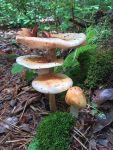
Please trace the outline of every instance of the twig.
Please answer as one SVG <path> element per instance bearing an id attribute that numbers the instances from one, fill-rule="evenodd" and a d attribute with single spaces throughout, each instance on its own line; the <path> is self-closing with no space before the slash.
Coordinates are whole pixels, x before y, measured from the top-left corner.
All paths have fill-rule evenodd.
<path id="1" fill-rule="evenodd" d="M 13 114 L 16 108 L 16 105 L 11 112 Z"/>
<path id="2" fill-rule="evenodd" d="M 29 139 L 18 139 L 16 140 L 7 141 L 4 143 L 8 144 L 9 143 L 13 143 L 23 141 L 27 141 Z"/>
<path id="3" fill-rule="evenodd" d="M 12 113 L 15 114 L 19 113 L 20 111 L 22 111 L 22 110 L 25 111 L 25 110 L 23 110 L 23 104 L 25 109 L 26 109 L 27 106 L 30 105 L 33 101 L 37 100 L 37 98 L 39 98 L 40 97 L 40 95 L 38 97 L 33 97 L 31 99 L 27 100 L 27 102 L 25 101 L 21 103 L 21 107 L 17 108 L 17 110 Z M 20 100 L 19 98 L 16 99 Z M 26 104 L 24 105 L 24 103 Z M 25 106 L 26 106 L 26 107 Z M 23 112 L 22 112 L 23 113 Z"/>
<path id="4" fill-rule="evenodd" d="M 73 137 L 84 149 L 88 150 L 84 144 L 77 138 L 76 138 L 74 134 Z"/>
<path id="5" fill-rule="evenodd" d="M 8 132 L 10 133 L 7 133 L 5 137 L 0 141 L 0 144 L 4 144 L 3 143 L 10 134 L 12 132 Z"/>
<path id="6" fill-rule="evenodd" d="M 39 114 L 42 115 L 48 115 L 50 112 L 42 109 L 42 108 L 38 106 L 39 107 L 35 108 L 35 111 L 39 111 Z M 30 107 L 32 110 L 32 105 Z"/>
<path id="7" fill-rule="evenodd" d="M 86 141 L 90 142 L 88 140 L 83 133 L 82 133 L 75 127 L 73 128 L 86 139 Z"/>
<path id="8" fill-rule="evenodd" d="M 26 108 L 29 100 L 27 100 L 25 104 L 24 108 L 20 117 L 19 120 L 21 120 L 21 118 L 22 118 Z"/>
<path id="9" fill-rule="evenodd" d="M 34 112 L 38 111 L 36 109 L 33 105 L 30 105 L 30 107 Z"/>
<path id="10" fill-rule="evenodd" d="M 33 140 L 31 139 L 27 139 L 29 140 L 25 142 L 27 143 L 25 143 L 20 146 L 19 147 L 20 150 L 21 148 L 26 146 L 27 144 L 28 146 L 28 142 L 29 143 Z"/>
<path id="11" fill-rule="evenodd" d="M 31 139 L 35 136 L 28 135 L 30 136 L 21 136 L 21 138 L 31 138 Z M 16 138 L 20 138 L 20 136 L 16 136 Z"/>
<path id="12" fill-rule="evenodd" d="M 86 135 L 88 131 L 91 127 L 92 126 L 89 126 L 84 133 L 84 135 Z"/>
<path id="13" fill-rule="evenodd" d="M 16 97 L 16 98 L 25 93 L 32 89 L 32 87 L 29 87 L 29 88 L 19 93 Z"/>
<path id="14" fill-rule="evenodd" d="M 78 131 L 74 130 L 73 129 L 74 133 L 75 133 L 81 137 L 83 137 Z"/>

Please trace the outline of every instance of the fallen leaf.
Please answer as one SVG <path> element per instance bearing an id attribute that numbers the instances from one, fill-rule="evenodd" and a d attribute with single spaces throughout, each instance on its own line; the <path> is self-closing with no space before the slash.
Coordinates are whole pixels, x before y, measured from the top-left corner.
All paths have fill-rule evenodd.
<path id="1" fill-rule="evenodd" d="M 106 127 L 106 126 L 110 125 L 113 121 L 113 110 L 111 110 L 107 115 L 106 113 L 106 118 L 102 119 L 104 118 L 97 118 L 96 123 L 94 127 L 93 133 L 99 132 L 100 131 Z"/>
<path id="2" fill-rule="evenodd" d="M 29 132 L 31 132 L 31 130 L 29 126 L 29 124 L 23 124 L 19 127 L 24 131 Z"/>

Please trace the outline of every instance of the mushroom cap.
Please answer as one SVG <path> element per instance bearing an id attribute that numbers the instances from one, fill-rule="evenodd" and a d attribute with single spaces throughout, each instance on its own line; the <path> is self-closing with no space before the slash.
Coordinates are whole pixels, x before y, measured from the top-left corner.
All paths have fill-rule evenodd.
<path id="1" fill-rule="evenodd" d="M 86 99 L 82 89 L 80 87 L 74 86 L 75 87 L 71 87 L 67 92 L 66 95 L 65 100 L 68 105 L 72 105 L 80 109 L 81 108 L 87 107 L 86 106 Z"/>
<path id="2" fill-rule="evenodd" d="M 67 90 L 68 89 L 72 86 L 73 82 L 69 77 L 63 74 L 59 74 L 49 73 L 47 74 L 39 75 L 32 83 L 33 88 L 38 91 L 42 93 L 49 94 L 55 94 L 60 93 Z"/>
<path id="3" fill-rule="evenodd" d="M 50 62 L 50 60 L 46 59 L 48 58 L 38 56 L 36 55 L 27 55 L 25 56 L 21 56 L 16 59 L 16 62 L 21 65 L 28 68 L 33 69 L 39 69 L 50 68 L 58 66 L 61 66 L 63 63 L 63 59 L 55 59 L 54 61 Z"/>
<path id="4" fill-rule="evenodd" d="M 61 33 L 63 34 L 54 34 L 54 37 L 50 38 L 46 38 L 34 37 L 27 37 L 17 36 L 16 39 L 17 43 L 18 43 L 22 44 L 31 48 L 47 49 L 52 49 L 59 48 L 63 49 L 74 48 L 84 43 L 86 39 L 86 38 L 85 34 L 81 33 L 69 33 L 67 34 L 63 33 L 65 34 Z"/>
<path id="5" fill-rule="evenodd" d="M 82 37 L 82 35 L 80 35 L 84 33 L 48 33 L 50 34 L 50 37 L 55 38 L 59 38 L 63 40 L 68 40 L 66 41 L 71 40 L 76 40 L 78 38 Z"/>

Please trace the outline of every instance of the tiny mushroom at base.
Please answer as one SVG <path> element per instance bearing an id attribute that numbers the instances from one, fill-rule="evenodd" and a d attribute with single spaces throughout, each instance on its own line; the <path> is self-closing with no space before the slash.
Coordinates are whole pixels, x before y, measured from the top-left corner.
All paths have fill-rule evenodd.
<path id="1" fill-rule="evenodd" d="M 52 111 L 56 111 L 56 106 L 55 95 L 53 94 L 57 94 L 62 92 L 65 91 L 71 87 L 72 87 L 73 81 L 67 76 L 63 74 L 59 74 L 49 73 L 48 74 L 44 74 L 37 77 L 37 79 L 35 79 L 32 83 L 33 88 L 40 92 L 45 94 L 49 94 L 49 100 L 50 110 Z"/>
<path id="2" fill-rule="evenodd" d="M 79 87 L 76 86 L 72 87 L 67 91 L 65 99 L 66 103 L 71 106 L 70 109 L 70 111 L 72 114 L 73 115 L 76 117 L 78 117 L 78 113 L 79 109 L 87 107 L 86 106 L 86 98 L 84 94 L 82 89 Z"/>

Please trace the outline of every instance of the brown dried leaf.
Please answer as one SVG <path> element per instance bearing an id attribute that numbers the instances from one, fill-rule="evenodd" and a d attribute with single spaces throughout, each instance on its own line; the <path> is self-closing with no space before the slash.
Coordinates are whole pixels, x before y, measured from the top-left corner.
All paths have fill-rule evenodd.
<path id="1" fill-rule="evenodd" d="M 22 36 L 24 36 L 31 37 L 32 35 L 31 31 L 27 28 L 21 28 L 21 31 L 19 31 L 18 30 L 17 35 Z"/>
<path id="2" fill-rule="evenodd" d="M 37 35 L 38 27 L 36 26 L 31 30 L 27 28 L 21 28 L 21 31 L 19 31 L 18 30 L 17 35 L 22 36 L 33 37 L 37 37 Z"/>

